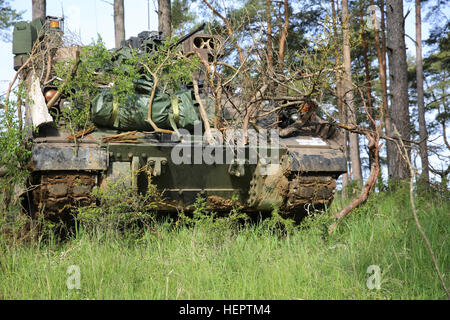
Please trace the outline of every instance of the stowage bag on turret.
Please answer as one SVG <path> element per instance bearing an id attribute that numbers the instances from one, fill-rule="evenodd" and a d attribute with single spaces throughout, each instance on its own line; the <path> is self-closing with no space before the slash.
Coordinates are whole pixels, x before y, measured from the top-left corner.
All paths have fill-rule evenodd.
<path id="1" fill-rule="evenodd" d="M 133 130 L 144 131 L 153 131 L 152 126 L 146 121 L 148 118 L 148 107 L 150 95 L 146 94 L 135 94 L 126 96 L 125 102 L 121 103 L 118 100 L 109 90 L 103 90 L 92 100 L 92 115 L 94 123 L 100 126 L 115 129 L 127 131 Z M 195 110 L 194 103 L 190 91 L 182 91 L 171 97 L 166 94 L 156 94 L 152 104 L 152 121 L 160 128 L 165 129 L 190 128 L 194 126 L 199 119 Z"/>

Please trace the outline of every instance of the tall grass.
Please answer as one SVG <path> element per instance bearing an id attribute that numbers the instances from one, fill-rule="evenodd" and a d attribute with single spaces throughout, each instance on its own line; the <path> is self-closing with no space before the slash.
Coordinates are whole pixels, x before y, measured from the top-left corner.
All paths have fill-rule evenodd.
<path id="1" fill-rule="evenodd" d="M 446 298 L 425 245 L 413 221 L 407 191 L 373 194 L 365 205 L 351 213 L 332 236 L 327 234 L 331 214 L 342 205 L 337 198 L 329 212 L 307 219 L 298 229 L 285 232 L 274 230 L 269 223 L 250 224 L 230 227 L 207 219 L 189 226 L 156 222 L 138 237 L 125 237 L 117 233 L 90 232 L 81 230 L 70 241 L 58 242 L 51 238 L 32 244 L 0 242 L 0 298 L 7 299 L 442 299 Z M 448 200 L 430 196 L 417 202 L 421 223 L 430 240 L 441 270 L 449 274 L 449 239 L 450 205 Z M 382 269 L 380 290 L 369 290 L 366 284 L 368 278 L 367 267 L 377 265 Z M 66 283 L 68 277 L 67 268 L 72 265 L 80 266 L 81 289 L 69 290 Z"/>

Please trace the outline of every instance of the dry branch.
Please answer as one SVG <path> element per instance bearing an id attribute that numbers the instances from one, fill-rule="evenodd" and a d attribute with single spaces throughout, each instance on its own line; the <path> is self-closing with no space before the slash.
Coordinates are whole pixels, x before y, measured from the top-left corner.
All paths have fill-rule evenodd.
<path id="1" fill-rule="evenodd" d="M 367 180 L 359 197 L 355 198 L 351 203 L 346 206 L 338 213 L 334 217 L 338 220 L 329 228 L 329 233 L 333 232 L 344 217 L 348 215 L 351 211 L 366 201 L 370 193 L 373 189 L 376 183 L 380 170 L 379 157 L 379 152 L 382 144 L 378 144 L 378 141 L 369 134 L 365 136 L 369 139 L 369 148 L 372 158 L 372 164 L 370 174 Z"/>
<path id="2" fill-rule="evenodd" d="M 380 142 L 382 126 L 376 126 L 376 122 L 374 118 L 368 114 L 369 121 L 372 123 L 372 127 L 376 128 L 375 132 L 361 129 L 355 124 L 353 124 L 353 128 L 349 128 L 344 125 L 337 125 L 340 127 L 350 131 L 354 130 L 365 135 L 369 142 L 368 145 L 371 168 L 370 174 L 362 189 L 360 196 L 356 198 L 335 215 L 336 222 L 332 224 L 329 230 L 329 234 L 333 232 L 344 217 L 348 215 L 353 209 L 366 202 L 370 193 L 374 188 L 380 172 L 379 154 L 382 146 Z M 366 112 L 368 113 L 366 102 L 362 91 L 358 88 Z"/>
<path id="3" fill-rule="evenodd" d="M 137 131 L 133 131 L 129 132 L 125 132 L 120 134 L 114 135 L 109 136 L 101 138 L 102 142 L 107 143 L 118 143 L 123 142 L 121 143 L 128 142 L 137 143 L 139 138 L 139 137 L 143 135 Z"/>
<path id="4" fill-rule="evenodd" d="M 288 0 L 284 0 L 283 2 L 284 10 L 284 16 L 285 20 L 283 26 L 282 32 L 279 40 L 278 65 L 279 70 L 282 74 L 284 71 L 284 64 L 285 50 L 286 40 L 288 32 L 289 26 L 289 9 Z"/>
<path id="5" fill-rule="evenodd" d="M 171 56 L 171 52 L 169 51 L 164 59 L 161 64 L 157 67 L 155 71 L 153 71 L 145 64 L 141 62 L 139 62 L 149 73 L 152 76 L 153 80 L 153 89 L 151 93 L 148 105 L 148 117 L 147 121 L 152 127 L 155 131 L 156 132 L 164 133 L 168 133 L 170 134 L 174 133 L 173 131 L 164 129 L 161 129 L 153 122 L 152 117 L 152 106 L 155 96 L 157 88 L 159 84 L 160 79 L 158 75 L 167 61 Z"/>
<path id="6" fill-rule="evenodd" d="M 52 108 L 57 101 L 58 101 L 61 96 L 63 92 L 63 89 L 71 78 L 74 77 L 77 71 L 79 65 L 81 61 L 80 58 L 80 52 L 78 49 L 76 52 L 76 56 L 74 64 L 72 67 L 70 71 L 69 77 L 65 80 L 61 86 L 61 90 L 60 88 L 48 103 L 47 106 L 48 109 Z"/>
<path id="7" fill-rule="evenodd" d="M 74 135 L 71 135 L 67 137 L 68 140 L 72 140 L 77 139 L 77 140 L 84 137 L 86 135 L 94 131 L 97 128 L 94 126 L 90 126 L 90 127 L 83 130 L 79 132 Z"/>
<path id="8" fill-rule="evenodd" d="M 213 12 L 216 15 L 225 23 L 227 29 L 228 35 L 232 40 L 234 37 L 233 29 L 232 29 L 230 21 L 225 17 L 218 12 L 207 0 L 203 0 L 203 1 Z M 237 41 L 233 41 L 234 45 L 238 52 L 240 59 L 241 63 L 245 62 L 244 61 L 244 59 L 241 47 L 235 42 Z"/>
<path id="9" fill-rule="evenodd" d="M 199 104 L 199 108 L 201 116 L 202 119 L 204 124 L 206 137 L 209 144 L 214 144 L 215 140 L 212 135 L 211 132 L 210 126 L 207 114 L 202 101 L 199 94 L 199 90 L 198 83 L 196 79 L 193 79 L 194 92 L 195 96 L 196 99 Z"/>
<path id="10" fill-rule="evenodd" d="M 256 107 L 256 101 L 258 101 L 263 95 L 267 89 L 268 88 L 268 84 L 264 84 L 256 93 L 255 95 L 249 103 L 246 109 L 247 109 L 247 113 L 245 115 L 243 123 L 243 130 L 245 135 L 248 130 L 249 124 L 250 119 L 253 114 Z M 246 135 L 245 142 L 246 143 L 247 141 L 247 137 Z"/>
<path id="11" fill-rule="evenodd" d="M 31 54 L 30 56 L 25 62 L 18 70 L 14 76 L 8 87 L 6 94 L 4 108 L 5 114 L 7 121 L 8 125 L 11 125 L 9 121 L 9 116 L 8 118 L 9 112 L 8 107 L 9 103 L 9 99 L 12 88 L 17 79 L 20 74 L 28 65 L 31 61 L 32 61 L 33 57 Z"/>

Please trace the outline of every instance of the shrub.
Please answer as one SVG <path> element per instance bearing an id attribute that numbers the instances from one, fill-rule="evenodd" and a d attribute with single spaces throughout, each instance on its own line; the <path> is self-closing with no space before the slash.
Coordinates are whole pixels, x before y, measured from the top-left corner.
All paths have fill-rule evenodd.
<path id="1" fill-rule="evenodd" d="M 105 188 L 98 187 L 93 190 L 93 194 L 97 200 L 97 204 L 92 204 L 88 206 L 77 208 L 74 212 L 77 224 L 77 231 L 80 231 L 79 227 L 85 232 L 92 234 L 105 236 L 110 235 L 118 235 L 135 238 L 143 235 L 146 230 L 151 229 L 155 218 L 155 210 L 159 202 L 161 202 L 161 196 L 156 190 L 155 186 L 150 186 L 145 194 L 140 193 L 122 181 L 121 180 L 114 182 L 109 182 Z"/>

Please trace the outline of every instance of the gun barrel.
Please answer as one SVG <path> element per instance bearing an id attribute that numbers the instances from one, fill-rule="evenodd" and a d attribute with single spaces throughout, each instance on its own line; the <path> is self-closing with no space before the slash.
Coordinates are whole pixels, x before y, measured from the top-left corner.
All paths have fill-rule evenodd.
<path id="1" fill-rule="evenodd" d="M 206 24 L 207 23 L 203 23 L 203 24 L 199 26 L 199 27 L 187 34 L 180 38 L 175 44 L 170 47 L 171 49 L 173 46 L 177 46 L 195 34 L 203 30 Z"/>

